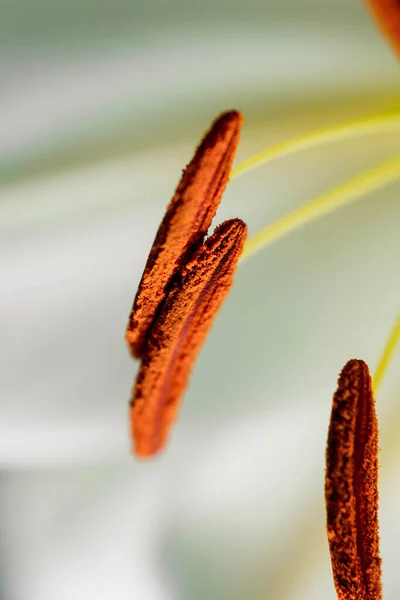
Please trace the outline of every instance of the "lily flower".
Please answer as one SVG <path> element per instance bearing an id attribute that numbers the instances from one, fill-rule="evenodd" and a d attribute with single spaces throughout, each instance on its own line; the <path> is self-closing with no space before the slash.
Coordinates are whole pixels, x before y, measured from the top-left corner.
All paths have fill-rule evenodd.
<path id="1" fill-rule="evenodd" d="M 398 544 L 398 369 L 384 367 L 396 347 L 396 330 L 386 343 L 399 308 L 400 287 L 398 276 L 400 206 L 398 200 L 398 66 L 359 3 L 280 3 L 215 3 L 201 15 L 194 3 L 143 4 L 131 6 L 119 0 L 95 9 L 88 3 L 12 3 L 2 15 L 2 26 L 9 37 L 18 21 L 25 34 L 9 42 L 10 58 L 3 71 L 7 84 L 2 103 L 1 174 L 1 304 L 0 463 L 0 594 L 9 600 L 117 599 L 271 600 L 335 599 L 326 533 L 323 491 L 324 455 L 331 397 L 338 369 L 352 356 L 362 357 L 381 378 L 376 397 L 380 428 L 380 526 L 384 597 L 395 597 L 399 584 L 396 568 Z M 122 340 L 133 291 L 140 280 L 147 253 L 180 170 L 212 118 L 231 105 L 240 108 L 246 118 L 237 160 L 216 218 L 218 223 L 237 215 L 249 226 L 249 236 L 231 289 L 202 350 L 168 448 L 161 460 L 141 465 L 131 457 L 126 404 L 134 368 Z"/>

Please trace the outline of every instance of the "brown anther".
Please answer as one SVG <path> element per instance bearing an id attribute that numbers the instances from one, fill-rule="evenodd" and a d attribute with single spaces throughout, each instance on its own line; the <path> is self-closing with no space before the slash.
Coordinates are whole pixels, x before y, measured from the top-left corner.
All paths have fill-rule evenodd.
<path id="1" fill-rule="evenodd" d="M 145 267 L 129 320 L 126 336 L 132 355 L 136 357 L 143 356 L 149 331 L 174 273 L 186 262 L 203 241 L 220 202 L 227 183 L 239 140 L 240 131 L 243 119 L 239 112 L 231 111 L 223 114 L 214 122 L 198 148 L 192 160 L 186 168 L 158 230 Z"/>
<path id="2" fill-rule="evenodd" d="M 233 219 L 220 225 L 212 236 L 195 253 L 189 262 L 179 270 L 150 335 L 146 357 L 143 360 L 134 389 L 131 411 L 132 434 L 135 441 L 135 451 L 138 456 L 144 457 L 153 455 L 164 445 L 170 426 L 174 420 L 193 365 L 223 301 L 229 292 L 233 282 L 233 277 L 247 233 L 246 225 L 240 219 Z"/>
<path id="3" fill-rule="evenodd" d="M 381 560 L 379 554 L 378 493 L 378 426 L 371 380 L 368 367 L 362 360 L 350 360 L 343 369 L 339 378 L 337 391 L 334 396 L 328 438 L 326 457 L 327 464 L 326 470 L 325 494 L 327 513 L 327 528 L 333 574 L 338 600 L 382 600 L 381 579 Z"/>

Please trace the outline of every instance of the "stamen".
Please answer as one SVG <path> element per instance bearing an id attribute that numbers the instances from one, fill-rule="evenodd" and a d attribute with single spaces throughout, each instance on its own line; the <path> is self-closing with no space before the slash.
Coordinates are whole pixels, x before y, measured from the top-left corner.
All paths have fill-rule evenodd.
<path id="1" fill-rule="evenodd" d="M 381 571 L 381 562 L 379 549 L 378 494 L 378 424 L 375 403 L 368 366 L 362 360 L 350 360 L 343 369 L 339 378 L 337 391 L 334 395 L 328 437 L 326 460 L 325 496 L 327 512 L 327 529 L 333 574 L 338 600 L 382 600 Z"/>
<path id="2" fill-rule="evenodd" d="M 285 215 L 274 223 L 267 226 L 247 241 L 239 261 L 242 262 L 276 240 L 310 222 L 364 197 L 368 193 L 384 187 L 400 178 L 400 156 L 392 160 L 364 172 L 341 184 Z"/>
<path id="3" fill-rule="evenodd" d="M 400 128 L 400 113 L 396 112 L 389 114 L 380 114 L 333 126 L 320 129 L 313 132 L 304 134 L 286 141 L 282 142 L 256 154 L 232 169 L 231 174 L 231 179 L 247 173 L 249 171 L 274 160 L 297 152 L 298 151 L 324 145 L 334 141 L 340 141 L 377 133 L 392 132 Z"/>
<path id="4" fill-rule="evenodd" d="M 381 384 L 391 360 L 395 352 L 396 348 L 400 341 L 400 314 L 399 314 L 391 330 L 387 341 L 381 356 L 373 378 L 373 386 L 375 393 L 376 393 Z"/>
<path id="5" fill-rule="evenodd" d="M 150 330 L 167 292 L 168 286 L 174 273 L 178 271 L 180 266 L 187 261 L 196 249 L 203 241 L 218 207 L 227 184 L 239 139 L 243 117 L 238 111 L 224 112 L 216 119 L 198 147 L 192 160 L 186 168 L 160 225 L 151 249 L 133 305 L 126 332 L 126 338 L 133 357 L 142 358 L 146 355 L 146 345 Z"/>

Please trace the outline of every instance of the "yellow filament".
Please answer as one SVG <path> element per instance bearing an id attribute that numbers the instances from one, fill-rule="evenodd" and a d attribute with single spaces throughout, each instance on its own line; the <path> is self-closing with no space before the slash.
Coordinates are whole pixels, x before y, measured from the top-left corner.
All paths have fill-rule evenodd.
<path id="1" fill-rule="evenodd" d="M 400 156 L 371 169 L 343 183 L 287 214 L 249 239 L 240 258 L 240 262 L 245 260 L 276 240 L 310 222 L 364 197 L 368 193 L 379 189 L 391 183 L 400 178 Z M 307 149 L 331 142 L 387 131 L 391 132 L 400 127 L 400 113 L 396 113 L 389 115 L 379 115 L 340 125 L 315 131 L 281 143 L 255 155 L 234 168 L 231 173 L 231 179 L 278 158 L 291 154 L 303 149 Z M 373 378 L 373 388 L 376 393 L 381 384 L 391 360 L 400 341 L 400 313 L 393 326 L 381 356 Z"/>
<path id="2" fill-rule="evenodd" d="M 384 349 L 381 356 L 373 378 L 373 386 L 375 393 L 376 393 L 383 379 L 388 367 L 390 362 L 393 357 L 395 350 L 400 341 L 400 313 L 392 328 Z"/>
<path id="3" fill-rule="evenodd" d="M 400 113 L 396 112 L 391 114 L 377 115 L 361 119 L 343 124 L 325 128 L 309 133 L 304 134 L 297 137 L 273 146 L 255 155 L 232 169 L 231 174 L 231 179 L 247 172 L 273 160 L 296 152 L 303 149 L 307 149 L 326 144 L 332 141 L 337 141 L 349 139 L 369 134 L 388 132 L 392 132 L 400 128 Z"/>
<path id="4" fill-rule="evenodd" d="M 240 262 L 245 260 L 276 240 L 310 222 L 364 197 L 367 193 L 381 188 L 400 178 L 400 156 L 367 171 L 343 183 L 287 214 L 272 224 L 267 226 L 248 240 L 240 258 Z"/>

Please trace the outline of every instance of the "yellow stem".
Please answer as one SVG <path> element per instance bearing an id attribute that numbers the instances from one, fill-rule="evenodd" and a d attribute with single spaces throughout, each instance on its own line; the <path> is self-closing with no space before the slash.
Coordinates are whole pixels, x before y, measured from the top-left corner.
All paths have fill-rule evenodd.
<path id="1" fill-rule="evenodd" d="M 393 357 L 396 348 L 400 341 L 400 314 L 399 314 L 392 328 L 384 349 L 382 353 L 377 367 L 373 379 L 373 386 L 375 393 L 376 393 L 381 384 L 390 362 Z"/>
<path id="2" fill-rule="evenodd" d="M 242 262 L 268 245 L 294 230 L 316 219 L 364 197 L 367 193 L 381 188 L 400 178 L 400 156 L 367 171 L 343 183 L 287 214 L 274 223 L 267 226 L 247 241 L 239 261 Z"/>
<path id="3" fill-rule="evenodd" d="M 400 113 L 396 112 L 391 114 L 377 115 L 353 121 L 343 124 L 325 128 L 309 133 L 304 134 L 292 139 L 285 141 L 255 155 L 232 169 L 231 175 L 231 179 L 247 172 L 280 157 L 294 153 L 300 150 L 314 147 L 326 144 L 332 141 L 344 140 L 362 136 L 367 134 L 382 133 L 386 131 L 392 132 L 400 128 Z"/>

